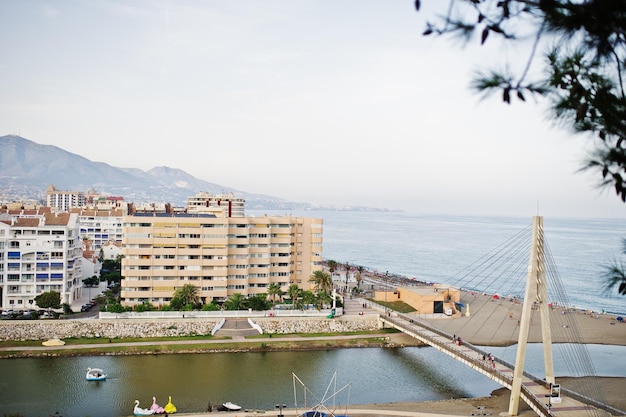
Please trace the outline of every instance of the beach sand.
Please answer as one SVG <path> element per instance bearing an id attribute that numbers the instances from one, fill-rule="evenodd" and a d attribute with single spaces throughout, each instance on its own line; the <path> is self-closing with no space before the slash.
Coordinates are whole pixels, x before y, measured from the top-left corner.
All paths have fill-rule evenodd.
<path id="1" fill-rule="evenodd" d="M 491 295 L 484 295 L 480 293 L 462 292 L 461 302 L 465 305 L 461 314 L 451 318 L 443 315 L 439 318 L 427 318 L 416 313 L 410 314 L 418 320 L 422 320 L 450 334 L 455 334 L 471 344 L 491 346 L 507 346 L 517 343 L 519 328 L 519 322 L 522 312 L 522 304 L 508 299 L 500 298 L 496 299 Z M 614 315 L 563 308 L 555 306 L 549 312 L 552 343 L 576 343 L 626 345 L 626 322 L 620 321 Z M 542 343 L 540 311 L 533 309 L 528 343 Z M 469 308 L 469 315 L 466 314 Z"/>

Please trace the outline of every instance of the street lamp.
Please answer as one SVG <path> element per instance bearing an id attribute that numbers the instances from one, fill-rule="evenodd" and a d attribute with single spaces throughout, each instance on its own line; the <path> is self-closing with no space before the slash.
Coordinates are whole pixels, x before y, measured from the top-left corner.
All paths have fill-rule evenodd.
<path id="1" fill-rule="evenodd" d="M 388 313 L 389 310 L 387 302 L 388 283 L 388 271 L 386 271 L 385 274 L 385 311 Z"/>
<path id="2" fill-rule="evenodd" d="M 283 408 L 286 408 L 286 405 L 284 404 L 277 404 L 275 407 L 280 410 L 279 411 L 278 417 L 283 417 L 283 413 L 282 412 Z"/>

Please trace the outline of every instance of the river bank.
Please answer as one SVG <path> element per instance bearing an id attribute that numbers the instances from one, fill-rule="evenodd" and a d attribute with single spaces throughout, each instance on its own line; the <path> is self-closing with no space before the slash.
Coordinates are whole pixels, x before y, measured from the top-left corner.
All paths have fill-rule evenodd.
<path id="1" fill-rule="evenodd" d="M 352 417 L 389 417 L 393 416 L 410 417 L 428 417 L 490 415 L 494 416 L 508 414 L 510 391 L 503 387 L 492 392 L 489 397 L 448 399 L 435 401 L 378 403 L 350 405 L 344 409 L 334 411 L 338 414 L 346 414 Z M 559 378 L 558 382 L 565 387 L 573 386 L 580 383 L 596 383 L 604 394 L 604 403 L 621 410 L 626 410 L 626 398 L 623 394 L 626 389 L 626 378 L 590 378 Z M 234 413 L 214 412 L 205 413 L 188 413 L 179 415 L 186 417 L 216 417 L 228 415 L 230 417 Z M 523 402 L 519 403 L 518 415 L 524 417 L 532 417 L 538 415 Z M 247 415 L 261 417 L 274 414 L 275 410 L 270 410 L 259 413 L 244 413 Z M 298 410 L 286 408 L 281 411 L 284 416 L 298 415 Z"/>

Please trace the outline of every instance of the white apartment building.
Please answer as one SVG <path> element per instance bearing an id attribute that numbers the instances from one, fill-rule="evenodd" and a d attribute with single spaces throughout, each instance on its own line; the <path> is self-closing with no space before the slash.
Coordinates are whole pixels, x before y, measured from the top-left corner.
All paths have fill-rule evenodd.
<path id="1" fill-rule="evenodd" d="M 84 193 L 76 191 L 65 191 L 57 190 L 51 183 L 46 190 L 46 206 L 59 211 L 67 211 L 72 208 L 85 206 L 86 202 Z"/>
<path id="2" fill-rule="evenodd" d="M 213 300 L 223 301 L 235 293 L 250 296 L 267 292 L 267 287 L 272 283 L 278 283 L 284 292 L 294 282 L 307 291 L 311 288 L 310 278 L 314 271 L 322 269 L 322 248 L 323 220 L 319 219 L 287 216 L 269 217 L 228 217 L 224 214 L 176 213 L 155 213 L 143 212 L 125 216 L 123 222 L 123 246 L 121 299 L 123 305 L 132 306 L 147 302 L 157 306 L 168 305 L 176 289 L 188 284 L 197 285 L 202 303 L 209 303 Z"/>
<path id="3" fill-rule="evenodd" d="M 37 308 L 33 298 L 44 292 L 55 291 L 61 293 L 61 303 L 71 304 L 80 294 L 83 279 L 81 270 L 82 244 L 79 234 L 78 215 L 68 213 L 52 213 L 49 208 L 34 210 L 0 210 L 0 308 L 5 310 L 12 309 L 16 310 Z"/>
<path id="4" fill-rule="evenodd" d="M 201 192 L 193 196 L 188 198 L 186 210 L 189 213 L 211 213 L 217 211 L 223 212 L 226 217 L 245 217 L 245 200 L 242 198 L 236 198 L 233 193 L 228 193 L 213 195 L 207 192 Z"/>
<path id="5" fill-rule="evenodd" d="M 122 243 L 122 226 L 123 218 L 128 210 L 122 208 L 112 209 L 80 208 L 78 209 L 71 209 L 69 213 L 77 213 L 80 226 L 79 232 L 82 239 L 88 239 L 91 243 L 91 249 L 97 253 L 101 248 L 109 242 Z"/>

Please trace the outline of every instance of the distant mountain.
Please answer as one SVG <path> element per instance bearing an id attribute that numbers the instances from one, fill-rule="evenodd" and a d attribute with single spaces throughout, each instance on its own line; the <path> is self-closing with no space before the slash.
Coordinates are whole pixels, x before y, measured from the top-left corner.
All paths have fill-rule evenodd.
<path id="1" fill-rule="evenodd" d="M 122 196 L 125 200 L 137 203 L 146 202 L 166 202 L 178 206 L 185 206 L 188 198 L 200 192 L 209 192 L 213 194 L 231 192 L 237 197 L 246 199 L 246 209 L 284 210 L 337 209 L 333 207 L 314 206 L 307 203 L 290 202 L 281 198 L 258 194 L 249 193 L 198 179 L 182 170 L 163 166 L 144 171 L 134 168 L 119 168 L 100 162 L 93 162 L 81 156 L 50 145 L 41 145 L 16 135 L 0 136 L 0 201 L 39 200 L 45 201 L 45 189 L 52 183 L 58 190 L 86 191 L 93 188 L 100 193 L 113 196 Z"/>

